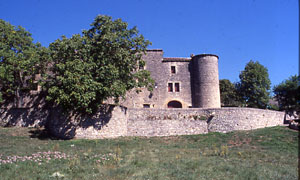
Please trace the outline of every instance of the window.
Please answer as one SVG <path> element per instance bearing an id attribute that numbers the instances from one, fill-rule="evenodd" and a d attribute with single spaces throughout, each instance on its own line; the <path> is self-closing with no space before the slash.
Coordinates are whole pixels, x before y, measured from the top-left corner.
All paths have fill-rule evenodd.
<path id="1" fill-rule="evenodd" d="M 168 83 L 168 92 L 173 92 L 173 83 Z"/>
<path id="2" fill-rule="evenodd" d="M 175 92 L 180 92 L 180 87 L 179 83 L 175 83 Z"/>
<path id="3" fill-rule="evenodd" d="M 143 104 L 143 108 L 150 108 L 150 104 Z"/>
<path id="4" fill-rule="evenodd" d="M 176 74 L 176 67 L 175 66 L 171 66 L 171 74 Z"/>
<path id="5" fill-rule="evenodd" d="M 180 92 L 180 83 L 168 83 L 168 92 Z M 174 86 L 174 91 L 173 89 Z"/>
<path id="6" fill-rule="evenodd" d="M 139 64 L 139 70 L 145 70 L 145 65 L 141 64 Z"/>

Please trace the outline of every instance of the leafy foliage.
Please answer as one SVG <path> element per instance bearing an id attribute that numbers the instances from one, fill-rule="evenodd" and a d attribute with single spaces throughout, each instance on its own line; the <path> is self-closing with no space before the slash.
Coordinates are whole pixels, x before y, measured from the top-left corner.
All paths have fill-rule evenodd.
<path id="1" fill-rule="evenodd" d="M 299 96 L 300 92 L 300 89 L 298 85 L 298 77 L 299 76 L 295 75 L 290 77 L 289 78 L 273 88 L 273 91 L 275 95 L 276 100 L 278 101 L 280 110 L 289 110 L 287 111 L 294 110 L 300 110 L 300 106 L 299 102 L 300 98 Z"/>
<path id="2" fill-rule="evenodd" d="M 143 36 L 138 34 L 137 28 L 128 29 L 128 25 L 120 19 L 114 20 L 108 16 L 97 16 L 92 24 L 90 29 L 82 32 L 82 35 L 74 35 L 70 38 L 63 37 L 50 45 L 51 55 L 53 62 L 51 70 L 53 74 L 49 76 L 48 89 L 49 94 L 47 99 L 52 101 L 68 110 L 74 110 L 79 112 L 90 113 L 94 112 L 103 102 L 109 98 L 113 98 L 117 102 L 120 97 L 124 97 L 127 91 L 134 88 L 147 87 L 151 90 L 154 81 L 150 78 L 150 72 L 143 70 L 138 70 L 138 66 L 144 66 L 145 62 L 141 59 L 142 53 L 145 53 L 146 47 L 151 43 L 143 38 Z"/>
<path id="3" fill-rule="evenodd" d="M 39 44 L 34 44 L 30 33 L 20 26 L 16 27 L 0 19 L 0 80 L 1 82 L 0 87 L 0 91 L 2 95 L 4 100 L 15 100 L 15 106 L 19 107 L 22 96 L 22 94 L 26 93 L 30 89 L 34 82 L 35 74 L 38 74 L 41 68 L 41 57 L 46 50 Z M 1 95 L 0 98 L 1 101 Z"/>
<path id="4" fill-rule="evenodd" d="M 219 82 L 220 88 L 221 100 L 222 106 L 229 107 L 236 107 L 241 105 L 241 104 L 237 90 L 235 86 L 235 84 L 231 83 L 230 80 L 226 79 L 221 79 Z"/>
<path id="5" fill-rule="evenodd" d="M 269 93 L 271 83 L 269 77 L 267 68 L 262 65 L 258 62 L 257 61 L 255 62 L 251 60 L 245 67 L 245 69 L 240 73 L 239 78 L 240 76 L 240 81 L 237 85 L 239 94 L 244 102 L 245 105 L 249 107 L 260 108 L 267 108 L 267 104 L 268 106 L 270 91 Z"/>

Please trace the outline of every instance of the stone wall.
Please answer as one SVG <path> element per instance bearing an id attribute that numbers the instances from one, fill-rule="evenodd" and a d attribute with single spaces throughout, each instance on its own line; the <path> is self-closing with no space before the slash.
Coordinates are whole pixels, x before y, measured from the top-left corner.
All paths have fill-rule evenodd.
<path id="1" fill-rule="evenodd" d="M 206 133 L 208 132 L 206 120 L 208 116 L 202 112 L 199 113 L 199 109 L 128 109 L 129 118 L 128 119 L 128 125 L 127 136 L 162 136 L 177 135 L 200 134 Z M 203 117 L 200 116 L 203 115 Z"/>
<path id="2" fill-rule="evenodd" d="M 191 108 L 187 109 L 128 109 L 129 118 L 128 119 L 128 136 L 165 136 L 172 135 L 195 134 L 201 134 L 209 132 L 228 132 L 238 130 L 248 130 L 274 126 L 283 125 L 284 119 L 284 112 L 265 110 L 250 108 L 224 108 L 210 109 Z"/>
<path id="3" fill-rule="evenodd" d="M 121 105 L 131 108 L 138 108 L 149 107 L 157 109 L 166 108 L 169 106 L 175 107 L 173 103 L 180 104 L 179 107 L 186 108 L 221 108 L 220 99 L 218 67 L 218 56 L 210 54 L 204 54 L 188 57 L 163 57 L 163 51 L 158 49 L 154 50 L 147 50 L 146 54 L 142 56 L 146 63 L 145 69 L 151 73 L 151 76 L 155 82 L 155 87 L 151 93 L 145 89 L 139 89 L 143 92 L 137 94 L 135 89 L 126 93 L 126 101 L 121 101 Z"/>
<path id="4" fill-rule="evenodd" d="M 285 116 L 284 112 L 265 110 L 250 108 L 227 108 L 205 109 L 196 108 L 178 109 L 128 108 L 117 106 L 105 106 L 92 116 L 67 115 L 61 112 L 59 108 L 44 110 L 31 108 L 15 109 L 0 109 L 0 126 L 44 126 L 54 135 L 60 138 L 66 139 L 73 138 L 84 138 L 88 139 L 103 138 L 112 138 L 122 136 L 163 136 L 178 135 L 201 134 L 212 132 L 228 132 L 238 130 L 248 130 L 274 126 L 283 125 Z"/>
<path id="5" fill-rule="evenodd" d="M 86 116 L 82 117 L 75 114 L 71 115 L 63 113 L 59 108 L 40 109 L 38 108 L 0 108 L 0 126 L 6 127 L 10 126 L 29 127 L 45 127 L 53 135 L 59 138 L 65 139 L 78 138 L 92 139 L 101 138 L 112 138 L 127 135 L 127 109 L 123 107 L 117 106 L 103 106 L 94 116 Z"/>
<path id="6" fill-rule="evenodd" d="M 127 136 L 127 109 L 123 107 L 117 106 L 104 106 L 96 113 L 92 116 L 65 115 L 60 109 L 53 109 L 48 120 L 46 127 L 51 134 L 58 137 L 63 139 L 80 138 L 87 139 L 91 139 L 112 138 L 122 136 Z"/>
<path id="7" fill-rule="evenodd" d="M 0 108 L 0 126 L 6 127 L 9 126 L 29 127 L 43 127 L 47 121 L 47 119 L 49 116 L 49 109 L 45 109 L 41 111 L 41 109 L 38 110 L 34 108 Z"/>
<path id="8" fill-rule="evenodd" d="M 200 54 L 202 55 L 197 55 L 192 57 L 191 65 L 192 73 L 191 72 L 192 78 L 191 77 L 192 83 L 192 95 L 193 107 L 196 108 L 221 108 L 220 99 L 219 77 L 218 68 L 218 56 L 210 54 Z"/>
<path id="9" fill-rule="evenodd" d="M 214 109 L 208 110 L 215 114 L 211 121 L 208 121 L 208 132 L 228 132 L 238 130 L 249 130 L 267 127 L 282 125 L 284 124 L 284 117 L 285 113 L 283 112 L 267 110 L 251 108 L 222 108 L 218 109 Z"/>
<path id="10" fill-rule="evenodd" d="M 147 54 L 142 57 L 146 63 L 145 70 L 151 71 L 151 76 L 155 82 L 155 87 L 151 93 L 145 89 L 140 89 L 144 91 L 139 93 L 135 93 L 136 89 L 129 91 L 126 95 L 126 101 L 121 101 L 121 105 L 131 108 L 143 108 L 144 105 L 147 105 L 152 108 L 167 108 L 167 104 L 171 101 L 177 101 L 181 103 L 183 108 L 187 108 L 192 106 L 191 94 L 191 90 L 190 65 L 190 58 L 163 58 L 163 50 L 147 50 Z M 168 88 L 170 82 L 173 86 L 173 90 L 171 93 Z M 179 91 L 175 91 L 175 83 L 179 83 Z M 175 72 L 170 71 L 172 66 L 175 67 Z"/>

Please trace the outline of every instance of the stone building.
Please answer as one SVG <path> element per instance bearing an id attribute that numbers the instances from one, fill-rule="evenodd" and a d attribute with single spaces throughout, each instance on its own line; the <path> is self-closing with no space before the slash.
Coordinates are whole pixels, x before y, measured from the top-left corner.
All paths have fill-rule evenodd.
<path id="1" fill-rule="evenodd" d="M 0 108 L 0 126 L 15 126 L 46 127 L 51 134 L 57 137 L 65 139 L 74 138 L 110 138 L 122 136 L 160 136 L 202 134 L 210 132 L 228 132 L 238 130 L 249 130 L 280 125 L 283 125 L 285 113 L 281 112 L 251 108 L 229 107 L 231 108 L 220 108 L 220 99 L 218 69 L 218 56 L 210 54 L 204 54 L 193 56 L 190 58 L 164 58 L 162 50 L 148 50 L 146 55 L 142 56 L 146 63 L 145 69 L 150 71 L 152 78 L 156 81 L 154 90 L 150 92 L 144 89 L 141 93 L 137 94 L 134 90 L 128 92 L 126 100 L 120 104 L 129 108 L 111 105 L 106 105 L 100 108 L 94 115 L 72 116 L 63 112 L 61 108 L 55 108 L 44 106 L 43 95 L 39 96 L 39 87 L 28 98 L 28 103 L 21 108 L 16 108 L 6 107 Z"/>
<path id="2" fill-rule="evenodd" d="M 141 93 L 136 93 L 134 89 L 128 93 L 125 101 L 121 102 L 122 105 L 131 108 L 220 108 L 219 76 L 218 73 L 218 56 L 210 54 L 203 54 L 192 56 L 191 58 L 167 57 L 163 57 L 163 50 L 153 49 L 155 50 L 147 50 L 147 53 L 143 57 L 146 63 L 145 69 L 151 72 L 151 76 L 155 81 L 154 91 L 150 92 L 144 89 Z"/>

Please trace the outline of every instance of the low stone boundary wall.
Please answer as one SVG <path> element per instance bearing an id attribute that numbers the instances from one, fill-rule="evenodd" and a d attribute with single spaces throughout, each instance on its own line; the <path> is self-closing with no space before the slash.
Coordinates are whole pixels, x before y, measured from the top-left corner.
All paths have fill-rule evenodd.
<path id="1" fill-rule="evenodd" d="M 50 113 L 49 109 L 42 109 L 44 110 L 33 108 L 0 108 L 0 126 L 10 126 L 29 127 L 43 127 L 47 121 L 48 116 L 49 118 Z"/>
<path id="2" fill-rule="evenodd" d="M 191 108 L 187 109 L 128 109 L 129 118 L 128 119 L 128 136 L 163 136 L 189 134 L 201 134 L 209 132 L 224 132 L 224 133 L 236 130 L 248 130 L 261 128 L 280 125 L 283 125 L 284 119 L 284 112 L 275 111 L 250 108 L 224 108 L 210 109 Z"/>
<path id="3" fill-rule="evenodd" d="M 128 109 L 129 118 L 128 119 L 128 128 L 127 135 L 132 136 L 159 136 L 180 135 L 199 134 L 203 134 L 208 132 L 207 125 L 207 116 L 201 111 L 200 113 L 199 109 Z"/>
<path id="4" fill-rule="evenodd" d="M 92 116 L 88 116 L 64 115 L 60 109 L 53 109 L 47 123 L 47 128 L 50 133 L 60 138 L 66 139 L 77 138 L 88 139 L 92 139 L 113 138 L 121 136 L 127 136 L 127 108 L 122 107 L 118 106 L 104 106 L 96 113 Z"/>
<path id="5" fill-rule="evenodd" d="M 110 106 L 103 106 L 96 114 L 92 116 L 88 116 L 68 115 L 64 113 L 58 108 L 50 108 L 46 109 L 38 108 L 0 108 L 0 125 L 5 127 L 9 126 L 30 127 L 45 127 L 53 135 L 59 138 L 65 139 L 78 138 L 90 139 L 103 138 L 112 138 L 127 135 L 127 108 L 118 106 L 108 105 Z"/>
<path id="6" fill-rule="evenodd" d="M 17 109 L 0 109 L 0 126 L 44 126 L 54 135 L 61 138 L 84 138 L 88 139 L 103 138 L 112 138 L 122 136 L 162 136 L 179 135 L 202 134 L 210 132 L 228 132 L 238 130 L 248 130 L 274 126 L 283 125 L 285 113 L 283 112 L 250 108 L 228 108 L 206 109 L 195 108 L 183 109 L 154 109 L 140 108 L 136 109 L 117 106 L 105 106 L 92 116 L 86 116 L 66 115 L 58 109 L 48 109 L 44 110 L 31 108 Z"/>
<path id="7" fill-rule="evenodd" d="M 284 119 L 285 113 L 283 112 L 267 110 L 251 108 L 223 108 L 219 109 L 214 109 L 212 110 L 215 114 L 214 118 L 208 123 L 208 131 L 211 132 L 224 132 L 224 133 L 237 130 L 249 130 L 267 127 L 282 125 L 284 124 Z"/>

